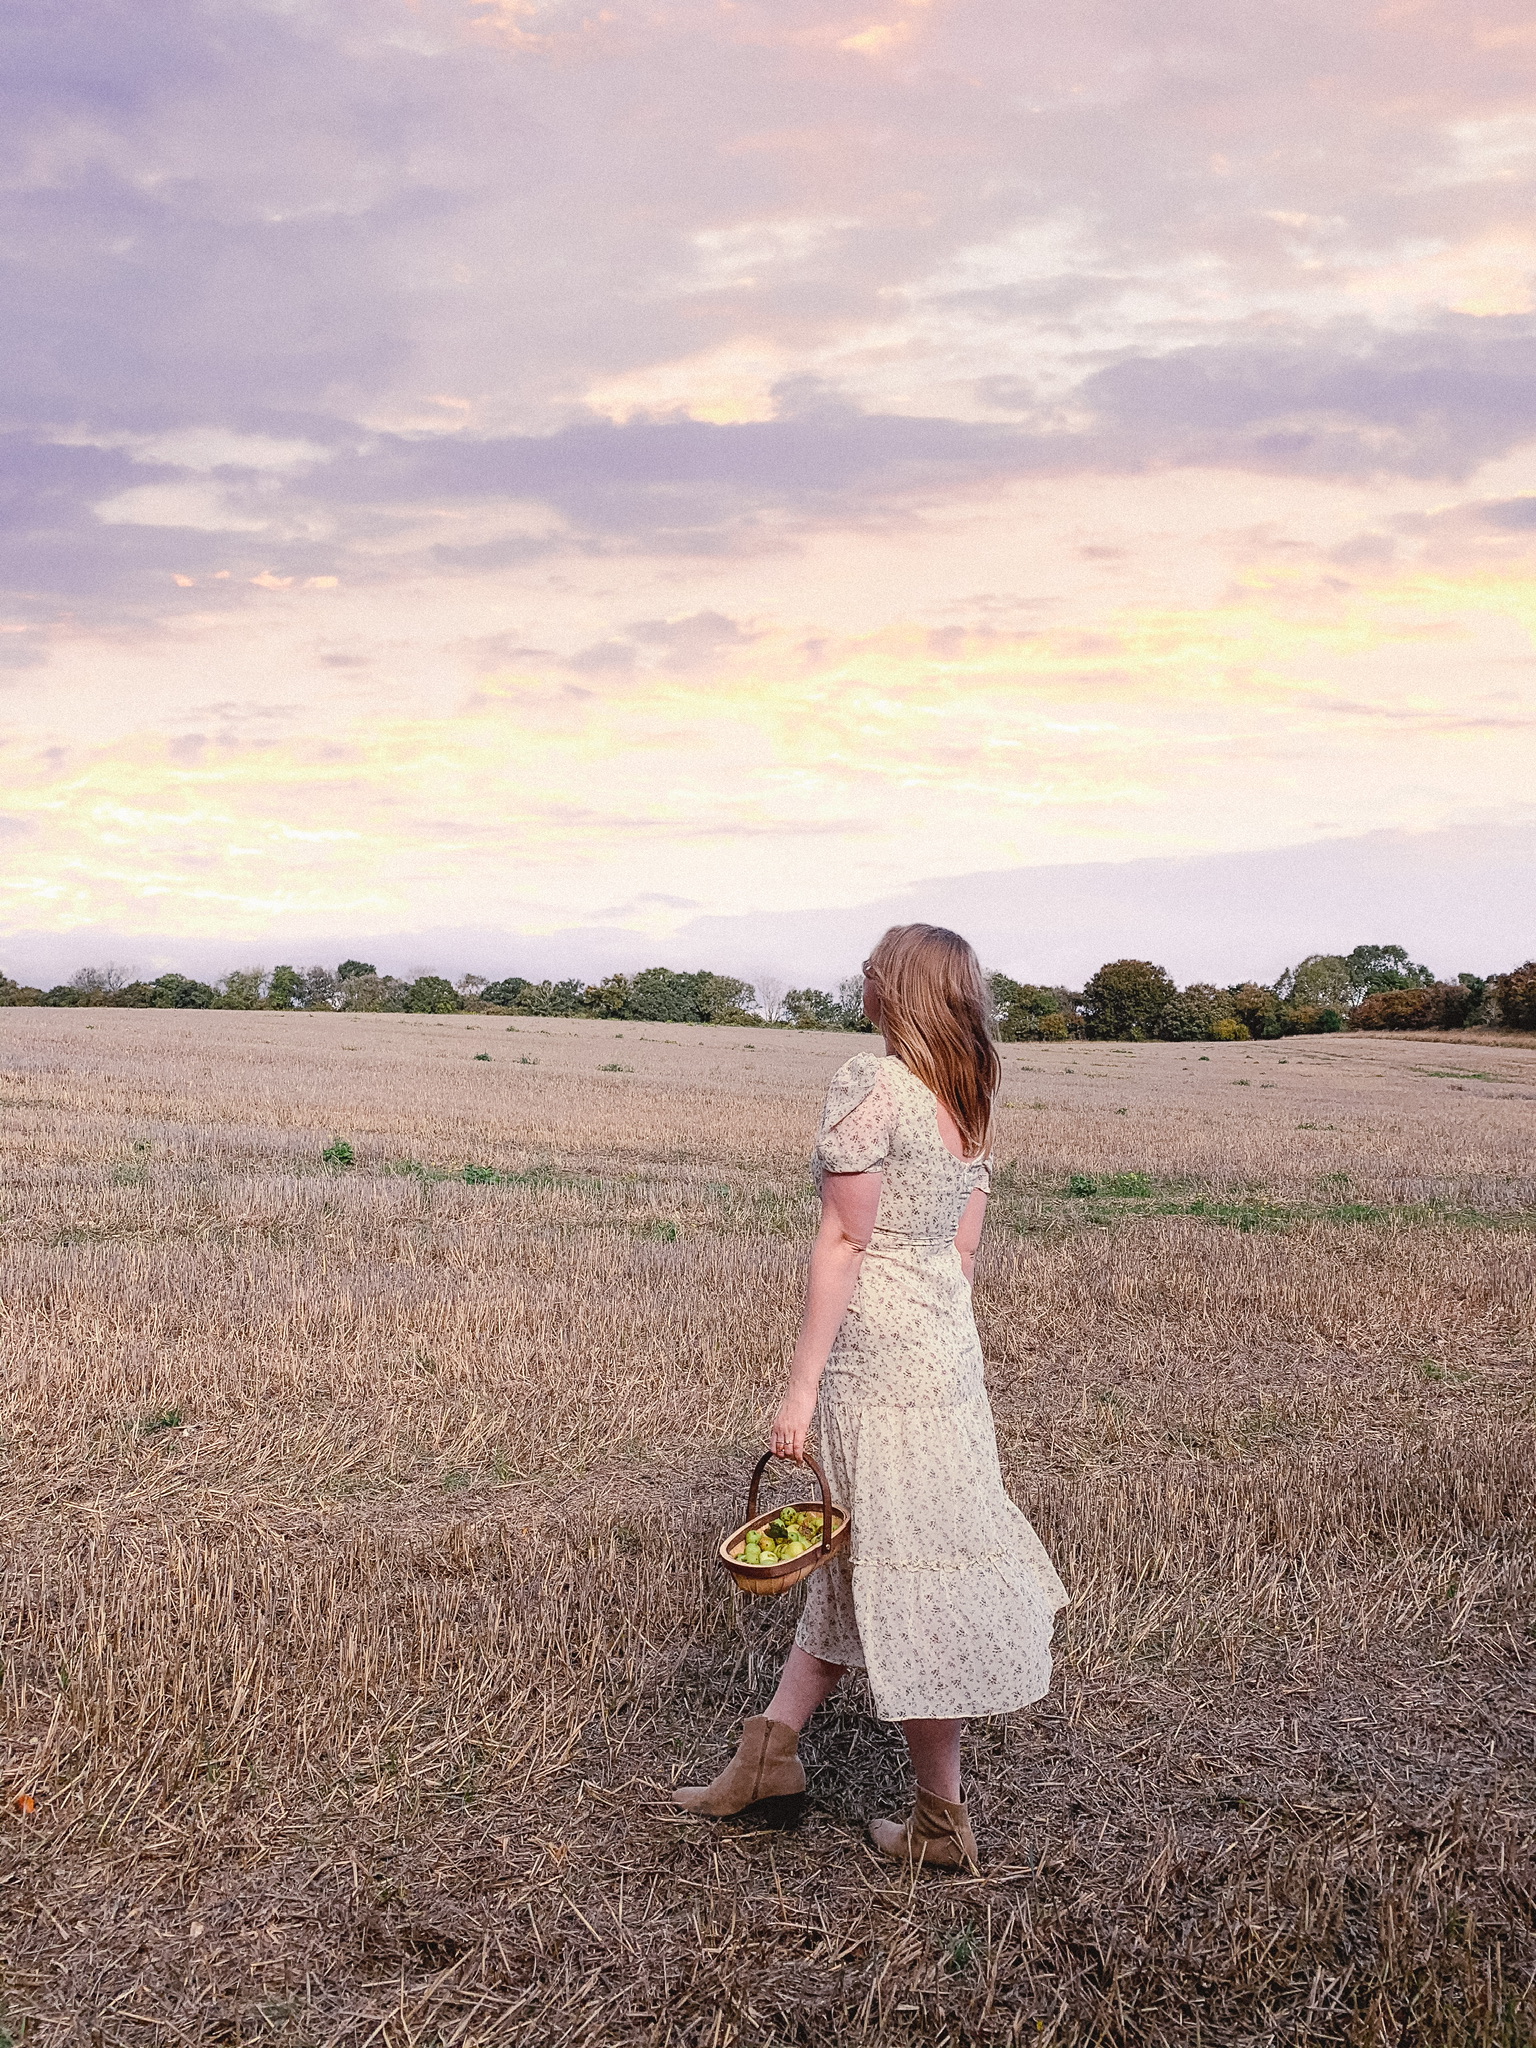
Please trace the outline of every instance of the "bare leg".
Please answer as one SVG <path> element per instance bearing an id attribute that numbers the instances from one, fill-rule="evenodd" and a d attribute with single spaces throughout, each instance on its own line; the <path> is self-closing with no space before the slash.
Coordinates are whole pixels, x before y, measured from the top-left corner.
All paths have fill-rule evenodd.
<path id="1" fill-rule="evenodd" d="M 960 1782 L 961 1739 L 965 1723 L 958 1719 L 911 1719 L 902 1724 L 918 1786 L 944 1802 L 959 1803 L 961 1799 Z"/>
<path id="2" fill-rule="evenodd" d="M 819 1706 L 836 1690 L 844 1673 L 844 1667 L 818 1659 L 796 1645 L 791 1650 L 773 1697 L 764 1711 L 767 1718 L 798 1731 L 802 1730 Z"/>

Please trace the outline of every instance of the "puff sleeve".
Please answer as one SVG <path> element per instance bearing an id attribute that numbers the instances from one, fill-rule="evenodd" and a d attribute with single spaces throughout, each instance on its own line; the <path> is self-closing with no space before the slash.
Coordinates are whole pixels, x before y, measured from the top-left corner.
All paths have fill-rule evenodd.
<path id="1" fill-rule="evenodd" d="M 831 1079 L 813 1161 L 818 1184 L 823 1173 L 859 1173 L 877 1170 L 887 1158 L 896 1108 L 881 1055 L 863 1053 L 850 1058 Z"/>

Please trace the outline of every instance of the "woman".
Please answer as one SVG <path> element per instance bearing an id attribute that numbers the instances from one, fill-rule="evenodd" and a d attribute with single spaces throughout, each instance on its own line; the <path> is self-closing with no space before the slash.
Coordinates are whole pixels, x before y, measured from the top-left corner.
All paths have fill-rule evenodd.
<path id="1" fill-rule="evenodd" d="M 1041 1698 L 1049 1687 L 1051 1630 L 1066 1593 L 1036 1534 L 1003 1489 L 969 1289 L 990 1187 L 988 1144 L 1001 1066 L 990 1035 L 988 996 L 973 949 L 955 932 L 915 924 L 888 930 L 865 965 L 864 1007 L 888 1049 L 848 1059 L 830 1085 L 813 1166 L 823 1202 L 800 1338 L 769 1440 L 776 1454 L 801 1461 L 818 1396 L 822 1449 L 833 1497 L 853 1513 L 849 1550 L 812 1576 L 796 1641 L 765 1714 L 746 1721 L 737 1754 L 711 1785 L 677 1790 L 676 1802 L 696 1814 L 783 1817 L 803 1803 L 806 1779 L 797 1755 L 799 1732 L 851 1667 L 865 1670 L 879 1717 L 902 1721 L 919 1790 L 907 1821 L 873 1820 L 869 1832 L 882 1853 L 931 1865 L 976 1868 L 976 1843 L 960 1788 L 960 1744 L 965 1718 L 1009 1712 Z"/>

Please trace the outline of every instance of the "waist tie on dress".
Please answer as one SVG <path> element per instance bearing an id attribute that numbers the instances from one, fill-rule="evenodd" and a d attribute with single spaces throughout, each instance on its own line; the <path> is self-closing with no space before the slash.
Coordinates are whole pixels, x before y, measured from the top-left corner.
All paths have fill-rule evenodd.
<path id="1" fill-rule="evenodd" d="M 910 1246 L 931 1250 L 953 1249 L 954 1234 L 930 1236 L 898 1230 L 888 1226 L 876 1225 L 871 1234 L 868 1251 L 895 1250 Z"/>

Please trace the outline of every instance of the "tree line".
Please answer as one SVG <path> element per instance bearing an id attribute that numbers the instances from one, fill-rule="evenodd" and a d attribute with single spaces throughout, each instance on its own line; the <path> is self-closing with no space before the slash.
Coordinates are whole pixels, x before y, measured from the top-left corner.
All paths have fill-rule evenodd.
<path id="1" fill-rule="evenodd" d="M 1453 982 L 1443 981 L 1399 946 L 1362 944 L 1346 954 L 1311 954 L 1283 972 L 1273 985 L 1250 981 L 1224 987 L 1198 982 L 1181 989 L 1160 965 L 1136 958 L 1105 963 L 1079 991 L 1016 982 L 1004 974 L 991 977 L 1004 1040 L 1094 1039 L 1187 1041 L 1268 1038 L 1349 1030 L 1455 1028 L 1472 1025 L 1536 1030 L 1536 961 L 1490 977 L 1462 971 Z"/>
<path id="2" fill-rule="evenodd" d="M 1004 1041 L 1111 1040 L 1222 1041 L 1342 1031 L 1486 1026 L 1536 1030 L 1536 960 L 1490 977 L 1466 972 L 1444 982 L 1397 945 L 1360 945 L 1348 954 L 1311 954 L 1270 984 L 1248 981 L 1226 987 L 1197 982 L 1181 989 L 1160 965 L 1135 958 L 1105 963 L 1079 990 L 1021 982 L 1002 972 L 990 975 L 996 1028 Z M 656 967 L 595 982 L 464 975 L 455 983 L 438 974 L 398 978 L 365 961 L 348 958 L 335 968 L 240 967 L 209 983 L 173 971 L 144 982 L 113 966 L 82 968 L 67 982 L 45 991 L 0 976 L 0 1005 L 87 1006 L 439 1014 L 467 1011 L 505 1015 L 868 1032 L 860 976 L 844 978 L 835 991 L 746 980 L 702 969 L 689 972 Z"/>

